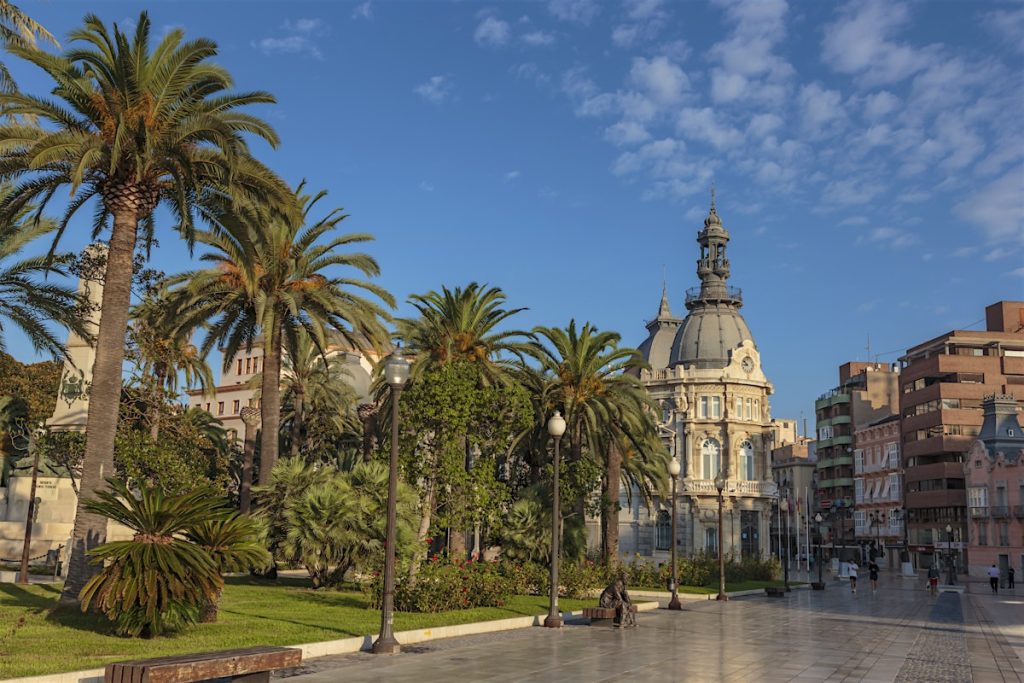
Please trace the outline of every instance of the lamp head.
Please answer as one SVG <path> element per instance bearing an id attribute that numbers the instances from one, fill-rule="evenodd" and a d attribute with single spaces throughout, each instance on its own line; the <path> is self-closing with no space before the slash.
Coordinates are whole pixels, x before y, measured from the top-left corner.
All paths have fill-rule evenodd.
<path id="1" fill-rule="evenodd" d="M 669 474 L 673 477 L 678 477 L 681 471 L 681 465 L 679 460 L 677 457 L 673 457 L 669 462 L 668 467 Z"/>
<path id="2" fill-rule="evenodd" d="M 945 528 L 945 529 L 947 533 L 951 533 L 953 529 L 951 525 L 949 524 L 947 524 Z"/>
<path id="3" fill-rule="evenodd" d="M 385 365 L 384 373 L 386 381 L 392 389 L 401 389 L 408 380 L 410 368 L 410 364 L 405 358 L 402 353 L 400 344 L 391 355 Z"/>
<path id="4" fill-rule="evenodd" d="M 823 518 L 821 514 L 817 513 L 814 518 L 816 522 L 820 524 L 823 520 Z"/>
<path id="5" fill-rule="evenodd" d="M 547 423 L 547 429 L 549 434 L 553 437 L 558 438 L 562 436 L 566 429 L 566 423 L 560 412 L 556 410 Z"/>
<path id="6" fill-rule="evenodd" d="M 725 477 L 724 472 L 720 470 L 714 479 L 714 483 L 717 490 L 720 494 L 724 490 L 725 486 Z"/>

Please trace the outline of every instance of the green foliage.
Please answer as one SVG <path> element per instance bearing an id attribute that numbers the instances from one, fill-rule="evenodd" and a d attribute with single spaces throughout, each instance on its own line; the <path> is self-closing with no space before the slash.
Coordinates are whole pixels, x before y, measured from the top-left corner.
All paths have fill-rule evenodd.
<path id="1" fill-rule="evenodd" d="M 249 516 L 233 513 L 225 517 L 205 520 L 192 525 L 186 532 L 186 538 L 207 552 L 221 575 L 231 572 L 242 572 L 268 565 L 271 559 L 265 547 L 259 542 L 260 532 L 258 524 Z"/>
<path id="2" fill-rule="evenodd" d="M 502 549 L 502 557 L 511 563 L 548 563 L 551 552 L 551 512 L 550 502 L 542 498 L 538 487 L 522 490 L 521 497 L 512 504 L 503 524 L 497 529 L 496 540 Z"/>
<path id="3" fill-rule="evenodd" d="M 414 582 L 400 575 L 396 584 L 394 597 L 396 610 L 411 612 L 438 612 L 485 607 L 499 607 L 505 605 L 515 594 L 519 585 L 514 578 L 508 576 L 497 562 L 477 561 L 469 562 L 458 560 L 452 562 L 436 557 L 421 566 Z M 374 606 L 379 607 L 383 590 L 383 579 L 378 572 L 372 579 L 363 584 L 364 591 L 369 595 Z"/>
<path id="4" fill-rule="evenodd" d="M 85 509 L 127 526 L 136 533 L 132 540 L 106 543 L 90 551 L 91 562 L 104 566 L 85 586 L 80 594 L 83 612 L 93 604 L 116 624 L 120 634 L 156 636 L 167 630 L 195 622 L 201 608 L 216 598 L 223 585 L 215 562 L 204 548 L 182 537 L 191 529 L 223 515 L 222 501 L 210 489 L 196 488 L 179 495 L 166 495 L 157 488 L 145 488 L 135 493 L 122 482 L 110 478 L 110 491 L 98 492 L 96 499 L 86 500 Z"/>
<path id="5" fill-rule="evenodd" d="M 35 423 L 50 417 L 56 404 L 57 394 L 61 375 L 62 363 L 55 361 L 46 361 L 28 364 L 21 363 L 11 356 L 0 351 L 0 396 L 16 397 L 25 402 L 27 422 Z"/>

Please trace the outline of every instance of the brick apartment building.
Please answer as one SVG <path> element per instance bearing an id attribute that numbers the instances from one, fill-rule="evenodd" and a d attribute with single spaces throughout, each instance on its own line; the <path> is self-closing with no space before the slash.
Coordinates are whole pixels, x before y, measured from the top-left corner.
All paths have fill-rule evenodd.
<path id="1" fill-rule="evenodd" d="M 902 470 L 899 447 L 900 433 L 898 414 L 893 414 L 860 428 L 855 432 L 854 469 L 855 506 L 854 517 L 856 540 L 865 550 L 866 556 L 894 569 L 899 568 L 899 551 L 903 546 L 904 536 Z"/>
<path id="2" fill-rule="evenodd" d="M 966 554 L 968 538 L 968 511 L 964 464 L 967 454 L 979 436 L 983 421 L 982 400 L 987 394 L 1013 395 L 1019 405 L 1024 405 L 1024 301 L 1001 301 L 986 307 L 985 330 L 954 330 L 909 349 L 902 358 L 900 406 L 902 452 L 905 470 L 905 504 L 910 548 L 918 567 L 930 566 L 936 551 L 948 544 L 946 525 L 952 528 L 953 548 L 959 572 L 973 562 Z"/>

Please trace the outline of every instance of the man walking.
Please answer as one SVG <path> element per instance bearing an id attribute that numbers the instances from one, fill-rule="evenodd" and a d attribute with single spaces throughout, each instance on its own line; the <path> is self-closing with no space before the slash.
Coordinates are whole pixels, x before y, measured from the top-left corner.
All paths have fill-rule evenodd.
<path id="1" fill-rule="evenodd" d="M 992 592 L 994 595 L 998 592 L 1000 572 L 996 565 L 994 563 L 988 570 L 988 575 Z"/>
<path id="2" fill-rule="evenodd" d="M 1013 567 L 1009 565 L 1008 570 L 1008 581 L 1007 588 L 1011 589 L 1015 588 L 1015 571 Z"/>
<path id="3" fill-rule="evenodd" d="M 879 565 L 873 560 L 871 560 L 868 566 L 870 583 L 871 583 L 872 593 L 876 592 L 878 583 L 879 573 Z"/>
<path id="4" fill-rule="evenodd" d="M 851 560 L 848 565 L 848 569 L 850 581 L 851 589 L 852 593 L 856 593 L 857 586 L 858 570 L 859 568 L 856 562 Z"/>
<path id="5" fill-rule="evenodd" d="M 937 563 L 934 559 L 928 570 L 927 576 L 928 578 L 928 586 L 933 597 L 937 594 L 937 588 L 940 574 Z"/>

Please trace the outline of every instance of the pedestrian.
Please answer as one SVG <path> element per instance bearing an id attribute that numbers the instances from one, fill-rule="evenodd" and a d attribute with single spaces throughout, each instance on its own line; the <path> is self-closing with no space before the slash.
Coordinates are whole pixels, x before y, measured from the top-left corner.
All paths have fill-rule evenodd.
<path id="1" fill-rule="evenodd" d="M 933 596 L 937 595 L 937 589 L 939 577 L 940 575 L 937 563 L 934 560 L 929 568 L 927 573 L 928 581 L 928 585 Z"/>
<path id="2" fill-rule="evenodd" d="M 871 560 L 868 566 L 869 572 L 869 577 L 871 584 L 873 594 L 877 589 L 878 580 L 879 576 L 879 567 L 877 563 L 873 560 Z"/>
<path id="3" fill-rule="evenodd" d="M 991 589 L 993 594 L 997 594 L 999 584 L 1000 572 L 996 565 L 994 563 L 988 570 L 988 575 Z"/>
<path id="4" fill-rule="evenodd" d="M 855 561 L 850 561 L 848 565 L 848 569 L 850 581 L 851 589 L 852 593 L 856 594 L 857 579 L 858 571 L 859 567 Z"/>
<path id="5" fill-rule="evenodd" d="M 1015 571 L 1013 567 L 1009 565 L 1008 570 L 1008 582 L 1007 587 L 1011 589 L 1015 588 Z"/>

